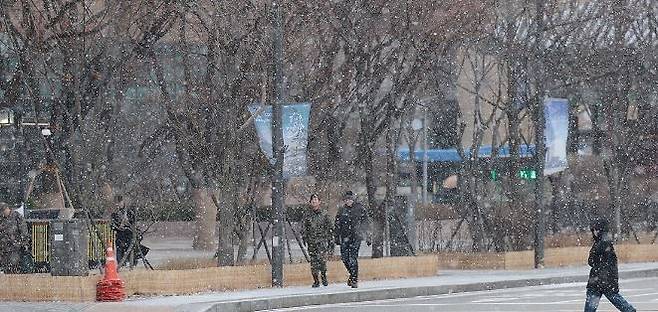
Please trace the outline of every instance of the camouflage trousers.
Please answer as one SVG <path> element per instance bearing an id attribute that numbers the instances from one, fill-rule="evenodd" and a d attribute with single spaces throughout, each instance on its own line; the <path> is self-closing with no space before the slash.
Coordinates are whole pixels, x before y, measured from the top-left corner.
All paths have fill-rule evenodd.
<path id="1" fill-rule="evenodd" d="M 308 250 L 310 258 L 311 270 L 312 273 L 323 272 L 327 271 L 326 263 L 327 259 L 327 253 L 325 249 L 318 247 L 320 246 L 315 246 L 309 245 Z"/>

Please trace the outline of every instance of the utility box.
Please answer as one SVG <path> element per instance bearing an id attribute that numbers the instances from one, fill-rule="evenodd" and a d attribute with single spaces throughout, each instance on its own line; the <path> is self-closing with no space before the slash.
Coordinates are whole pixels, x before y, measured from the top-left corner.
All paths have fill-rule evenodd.
<path id="1" fill-rule="evenodd" d="M 88 254 L 89 236 L 88 230 L 84 220 L 52 220 L 50 230 L 51 261 L 50 262 L 52 276 L 87 276 L 89 272 Z"/>

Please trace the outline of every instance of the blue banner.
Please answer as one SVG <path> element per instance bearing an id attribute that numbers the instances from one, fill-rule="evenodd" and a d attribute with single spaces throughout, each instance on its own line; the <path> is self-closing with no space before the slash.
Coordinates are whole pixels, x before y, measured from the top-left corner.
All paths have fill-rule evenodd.
<path id="1" fill-rule="evenodd" d="M 553 98 L 547 98 L 544 103 L 544 110 L 546 123 L 545 130 L 546 155 L 545 162 L 544 175 L 550 175 L 564 170 L 568 167 L 567 154 L 567 143 L 569 127 L 569 104 L 567 99 Z"/>
<path id="2" fill-rule="evenodd" d="M 308 139 L 308 127 L 311 103 L 298 103 L 296 104 L 283 105 L 283 135 L 285 151 L 284 156 L 283 171 L 284 177 L 302 176 L 306 175 L 307 167 L 306 154 Z M 274 164 L 274 160 L 272 148 L 272 130 L 271 126 L 272 116 L 272 108 L 270 105 L 262 106 L 257 104 L 249 107 L 251 114 L 254 115 L 254 122 L 259 138 L 261 150 L 265 153 L 271 164 Z"/>

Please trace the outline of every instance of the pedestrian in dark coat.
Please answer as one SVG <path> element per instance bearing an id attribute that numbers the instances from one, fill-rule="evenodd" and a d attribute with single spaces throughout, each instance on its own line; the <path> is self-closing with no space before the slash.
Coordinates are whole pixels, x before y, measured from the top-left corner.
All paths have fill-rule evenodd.
<path id="1" fill-rule="evenodd" d="M 613 246 L 612 237 L 609 231 L 609 226 L 607 220 L 603 219 L 596 219 L 590 226 L 594 242 L 589 254 L 588 263 L 591 268 L 587 285 L 585 312 L 592 312 L 596 311 L 602 294 L 618 309 L 623 312 L 636 312 L 635 308 L 629 303 L 619 294 L 617 257 Z"/>
<path id="2" fill-rule="evenodd" d="M 2 212 L 0 216 L 0 265 L 5 273 L 21 273 L 21 261 L 23 254 L 29 252 L 30 241 L 26 222 L 21 214 L 12 210 L 10 206 L 4 202 L 0 202 L 0 208 Z"/>
<path id="3" fill-rule="evenodd" d="M 117 210 L 111 214 L 111 226 L 115 233 L 116 258 L 119 263 L 135 266 L 139 260 L 149 252 L 149 248 L 140 243 L 143 238 L 136 226 L 136 215 L 134 207 L 127 207 L 124 203 L 122 196 L 116 196 L 117 204 Z M 122 259 L 125 257 L 130 257 L 126 259 Z M 132 263 L 128 261 L 126 260 L 132 260 Z M 129 247 L 132 245 L 132 249 Z"/>
<path id="4" fill-rule="evenodd" d="M 303 238 L 307 246 L 310 258 L 311 271 L 314 282 L 312 287 L 319 287 L 320 283 L 320 274 L 323 286 L 328 286 L 326 261 L 328 255 L 332 253 L 334 248 L 333 235 L 333 225 L 330 218 L 325 209 L 322 209 L 320 200 L 318 194 L 313 194 L 310 198 L 310 207 L 306 212 L 303 225 L 304 225 Z"/>
<path id="5" fill-rule="evenodd" d="M 358 255 L 361 242 L 365 239 L 370 246 L 369 233 L 369 220 L 366 211 L 363 206 L 355 201 L 354 195 L 351 191 L 347 191 L 343 197 L 344 205 L 339 208 L 335 220 L 334 232 L 335 234 L 335 243 L 340 245 L 341 258 L 349 274 L 347 284 L 353 288 L 358 288 Z"/>

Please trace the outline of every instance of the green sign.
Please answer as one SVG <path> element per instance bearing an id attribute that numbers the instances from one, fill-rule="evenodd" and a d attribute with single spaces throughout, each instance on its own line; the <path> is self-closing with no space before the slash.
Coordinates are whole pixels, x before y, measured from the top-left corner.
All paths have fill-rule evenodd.
<path id="1" fill-rule="evenodd" d="M 533 169 L 523 169 L 519 171 L 519 177 L 526 180 L 533 180 L 537 179 L 537 172 Z"/>
<path id="2" fill-rule="evenodd" d="M 530 180 L 536 180 L 537 178 L 537 174 L 536 170 L 529 168 L 524 168 L 526 169 L 521 169 L 518 174 L 518 175 L 521 179 Z M 500 174 L 494 169 L 492 169 L 489 176 L 492 181 L 498 181 L 500 177 Z"/>
<path id="3" fill-rule="evenodd" d="M 490 173 L 490 179 L 493 181 L 497 181 L 499 176 L 499 175 L 496 170 L 491 170 Z"/>

